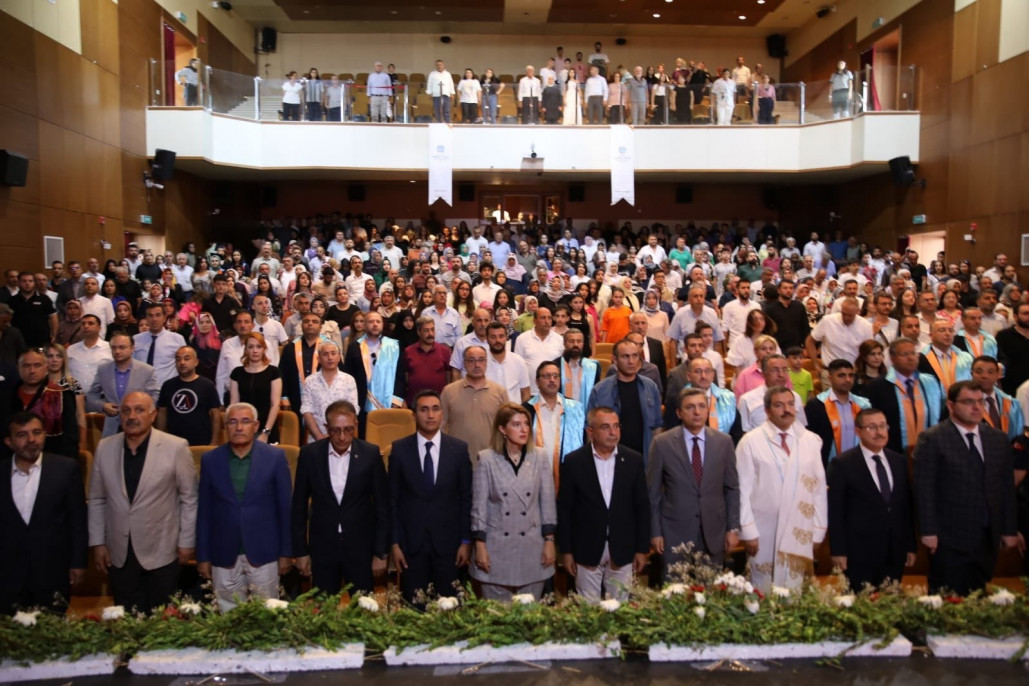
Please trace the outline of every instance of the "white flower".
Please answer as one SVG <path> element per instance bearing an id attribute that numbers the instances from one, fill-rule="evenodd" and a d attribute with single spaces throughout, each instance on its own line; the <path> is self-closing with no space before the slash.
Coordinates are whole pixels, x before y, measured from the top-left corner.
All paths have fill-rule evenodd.
<path id="1" fill-rule="evenodd" d="M 921 596 L 916 600 L 920 603 L 934 609 L 940 609 L 943 605 L 943 600 L 941 596 L 937 595 L 925 596 Z"/>
<path id="2" fill-rule="evenodd" d="M 184 614 L 195 615 L 200 615 L 202 608 L 199 603 L 191 602 L 184 602 L 179 607 L 179 611 Z"/>
<path id="3" fill-rule="evenodd" d="M 373 598 L 366 596 L 360 596 L 358 599 L 358 605 L 360 608 L 369 612 L 378 612 L 380 608 L 378 602 Z"/>
<path id="4" fill-rule="evenodd" d="M 123 606 L 117 605 L 119 606 L 112 606 L 104 608 L 101 615 L 102 619 L 106 621 L 121 619 L 125 616 L 125 610 Z"/>
<path id="5" fill-rule="evenodd" d="M 30 627 L 35 625 L 40 612 L 25 612 L 19 611 L 14 615 L 13 620 L 23 626 Z"/>
<path id="6" fill-rule="evenodd" d="M 754 593 L 754 588 L 751 582 L 747 581 L 744 585 L 744 589 L 745 593 L 750 594 Z"/>
<path id="7" fill-rule="evenodd" d="M 531 594 L 517 594 L 512 596 L 512 602 L 516 604 L 528 605 L 535 602 L 535 597 Z"/>
<path id="8" fill-rule="evenodd" d="M 601 608 L 608 612 L 612 612 L 616 611 L 620 608 L 621 604 L 617 599 L 607 599 L 600 602 L 599 605 Z"/>
<path id="9" fill-rule="evenodd" d="M 287 609 L 289 605 L 289 602 L 274 598 L 267 598 L 264 603 L 265 608 L 273 611 L 277 611 Z"/>
<path id="10" fill-rule="evenodd" d="M 681 595 L 686 593 L 686 585 L 679 583 L 671 584 L 664 588 L 661 593 L 665 598 L 675 595 Z"/>
<path id="11" fill-rule="evenodd" d="M 459 605 L 458 599 L 453 597 L 442 597 L 437 600 L 437 607 L 443 611 L 451 611 L 456 609 Z"/>
<path id="12" fill-rule="evenodd" d="M 705 608 L 700 606 L 694 607 L 694 612 L 700 619 L 704 619 L 706 612 Z"/>
<path id="13" fill-rule="evenodd" d="M 744 607 L 752 614 L 757 614 L 760 608 L 759 602 L 756 600 L 744 600 Z"/>
<path id="14" fill-rule="evenodd" d="M 791 590 L 788 588 L 776 586 L 772 586 L 772 595 L 776 597 L 783 598 L 789 598 L 791 595 Z"/>
<path id="15" fill-rule="evenodd" d="M 855 595 L 842 595 L 834 598 L 834 603 L 837 607 L 848 608 L 852 607 L 856 599 Z"/>
<path id="16" fill-rule="evenodd" d="M 703 592 L 696 592 L 694 595 L 694 601 L 699 605 L 704 605 L 706 602 L 706 598 Z"/>
<path id="17" fill-rule="evenodd" d="M 1011 592 L 1006 589 L 1000 588 L 993 595 L 989 596 L 989 599 L 992 604 L 999 606 L 1003 606 L 1012 605 L 1015 601 L 1015 597 Z"/>

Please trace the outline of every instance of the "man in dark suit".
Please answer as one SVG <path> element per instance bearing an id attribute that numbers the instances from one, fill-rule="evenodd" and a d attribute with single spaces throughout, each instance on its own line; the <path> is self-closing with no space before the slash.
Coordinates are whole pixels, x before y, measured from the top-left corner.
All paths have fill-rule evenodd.
<path id="1" fill-rule="evenodd" d="M 54 454 L 42 454 L 46 436 L 42 420 L 32 412 L 19 412 L 8 419 L 6 444 L 13 453 L 9 482 L 0 488 L 0 528 L 4 533 L 0 540 L 0 557 L 7 562 L 0 572 L 0 612 L 9 613 L 19 608 L 40 607 L 63 614 L 70 596 L 70 588 L 80 583 L 84 576 L 88 552 L 87 516 L 81 472 L 77 460 Z"/>
<path id="2" fill-rule="evenodd" d="M 945 588 L 961 595 L 983 588 L 993 574 L 999 546 L 1014 547 L 1018 545 L 1012 454 L 1006 434 L 983 423 L 985 400 L 980 386 L 973 381 L 958 381 L 947 392 L 947 404 L 951 418 L 921 433 L 914 454 L 914 486 L 921 540 L 930 551 L 929 589 L 931 594 Z"/>
<path id="3" fill-rule="evenodd" d="M 612 408 L 597 407 L 589 412 L 587 430 L 588 444 L 568 454 L 561 465 L 558 504 L 558 525 L 557 538 L 566 571 L 576 577 L 576 590 L 589 600 L 600 600 L 605 592 L 611 597 L 623 600 L 627 597 L 633 574 L 642 571 L 646 564 L 650 545 L 650 511 L 643 458 L 638 452 L 618 445 L 621 434 L 618 415 Z"/>
<path id="4" fill-rule="evenodd" d="M 822 461 L 825 466 L 840 453 L 857 447 L 859 440 L 859 433 L 856 426 L 856 416 L 863 409 L 870 407 L 870 403 L 865 399 L 851 393 L 854 383 L 854 366 L 849 360 L 835 359 L 830 362 L 826 369 L 831 387 L 807 402 L 805 406 L 805 414 L 807 418 L 807 429 L 822 438 Z"/>
<path id="5" fill-rule="evenodd" d="M 414 402 L 416 433 L 392 443 L 389 474 L 392 555 L 396 568 L 402 572 L 402 592 L 407 602 L 414 602 L 415 593 L 432 586 L 435 593 L 444 596 L 455 596 L 454 584 L 469 560 L 471 545 L 471 464 L 467 444 L 441 432 L 442 410 L 439 394 L 433 390 L 423 390 L 416 395 Z"/>
<path id="6" fill-rule="evenodd" d="M 880 586 L 888 579 L 900 581 L 905 567 L 911 567 L 915 561 L 916 545 L 906 457 L 886 448 L 890 429 L 883 411 L 874 407 L 861 410 L 854 419 L 859 446 L 844 451 L 830 462 L 827 474 L 829 515 L 829 537 L 833 564 L 845 573 L 852 589 L 860 591 L 865 585 Z"/>
<path id="7" fill-rule="evenodd" d="M 739 540 L 740 518 L 740 490 L 733 444 L 729 435 L 707 427 L 709 404 L 706 392 L 697 388 L 685 388 L 678 399 L 681 427 L 663 432 L 654 438 L 650 450 L 647 478 L 650 497 L 652 545 L 666 565 L 683 559 L 674 548 L 692 542 L 694 550 L 706 554 L 714 566 L 720 567 L 727 551 L 736 546 Z"/>
<path id="8" fill-rule="evenodd" d="M 237 403 L 226 408 L 227 443 L 203 455 L 198 493 L 196 548 L 197 570 L 202 577 L 212 579 L 219 608 L 225 613 L 249 597 L 278 598 L 279 577 L 290 570 L 290 476 L 285 454 L 280 448 L 255 440 L 259 426 L 257 409 L 248 403 Z"/>
<path id="9" fill-rule="evenodd" d="M 356 408 L 348 401 L 342 400 L 331 403 L 325 412 L 328 437 L 305 446 L 300 453 L 294 486 L 292 524 L 293 551 L 299 571 L 305 576 L 311 576 L 314 587 L 331 594 L 339 593 L 344 581 L 351 584 L 354 590 L 372 594 L 374 588 L 374 578 L 385 573 L 390 529 L 387 479 L 383 459 L 377 446 L 356 438 L 358 425 Z"/>
<path id="10" fill-rule="evenodd" d="M 660 389 L 663 393 L 667 383 L 667 364 L 663 345 L 660 340 L 647 336 L 649 320 L 644 312 L 637 312 L 630 316 L 630 332 L 640 334 L 644 339 L 644 343 L 642 353 L 644 361 L 654 364 L 657 368 L 660 379 Z"/>

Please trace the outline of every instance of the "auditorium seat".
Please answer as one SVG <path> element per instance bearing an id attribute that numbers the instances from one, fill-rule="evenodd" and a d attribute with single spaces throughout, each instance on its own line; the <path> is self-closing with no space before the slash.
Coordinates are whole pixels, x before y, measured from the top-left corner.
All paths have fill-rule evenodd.
<path id="1" fill-rule="evenodd" d="M 85 492 L 88 498 L 90 477 L 93 464 L 93 453 L 88 450 L 80 449 L 79 452 L 79 464 L 82 475 Z"/>
<path id="2" fill-rule="evenodd" d="M 691 115 L 693 123 L 712 123 L 711 120 L 710 106 L 703 104 L 698 104 L 693 106 Z"/>
<path id="3" fill-rule="evenodd" d="M 298 415 L 295 412 L 287 410 L 280 410 L 277 420 L 277 426 L 279 430 L 279 440 L 280 444 L 292 446 L 300 446 L 300 424 Z"/>
<path id="4" fill-rule="evenodd" d="M 88 451 L 95 454 L 97 446 L 102 436 L 105 417 L 104 413 L 86 413 L 86 444 L 82 447 Z"/>
<path id="5" fill-rule="evenodd" d="M 593 357 L 593 359 L 598 363 L 599 367 L 599 374 L 598 378 L 602 380 L 602 379 L 606 378 L 607 373 L 613 361 L 609 358 L 603 358 Z"/>
<path id="6" fill-rule="evenodd" d="M 387 461 L 392 442 L 413 434 L 416 429 L 413 412 L 408 409 L 401 409 L 387 408 L 373 410 L 367 414 L 366 433 L 366 440 L 378 446 L 384 457 Z"/>
<path id="7" fill-rule="evenodd" d="M 598 356 L 604 356 L 610 359 L 613 355 L 614 344 L 606 342 L 597 342 L 594 346 L 593 352 L 595 357 Z"/>

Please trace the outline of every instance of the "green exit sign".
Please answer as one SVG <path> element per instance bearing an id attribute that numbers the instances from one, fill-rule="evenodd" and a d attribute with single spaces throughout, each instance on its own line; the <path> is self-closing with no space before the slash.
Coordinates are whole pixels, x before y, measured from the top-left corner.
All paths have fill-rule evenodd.
<path id="1" fill-rule="evenodd" d="M 913 215 L 912 223 L 916 225 L 922 225 L 926 223 L 926 215 L 924 214 Z"/>
<path id="2" fill-rule="evenodd" d="M 145 215 L 140 215 L 140 223 L 148 225 L 152 224 L 152 217 L 149 215 L 143 214 Z"/>

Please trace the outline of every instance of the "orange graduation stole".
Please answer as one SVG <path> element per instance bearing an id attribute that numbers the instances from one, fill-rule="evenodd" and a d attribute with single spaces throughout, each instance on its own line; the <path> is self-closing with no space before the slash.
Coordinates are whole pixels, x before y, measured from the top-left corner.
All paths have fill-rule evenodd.
<path id="1" fill-rule="evenodd" d="M 950 352 L 950 363 L 945 366 L 937 356 L 935 349 L 930 349 L 930 354 L 925 356 L 941 382 L 945 393 L 955 381 L 957 356 L 954 350 Z"/>
<path id="2" fill-rule="evenodd" d="M 848 450 L 854 446 L 849 446 L 845 448 L 841 446 L 842 436 L 842 429 L 838 405 L 831 397 L 827 397 L 824 403 L 827 415 L 831 425 L 833 433 L 833 438 L 836 448 L 836 455 L 840 455 L 844 450 Z M 853 400 L 850 402 L 852 415 L 855 419 L 861 408 Z"/>
<path id="3" fill-rule="evenodd" d="M 900 400 L 905 406 L 904 417 L 907 441 L 907 447 L 912 447 L 916 444 L 919 432 L 927 420 L 927 410 L 921 389 L 920 383 L 916 380 L 913 386 L 915 401 L 913 405 L 911 399 L 907 394 L 903 381 L 898 377 L 895 382 L 900 392 Z"/>
<path id="4" fill-rule="evenodd" d="M 719 430 L 719 425 L 714 395 L 709 392 L 708 397 L 708 426 L 713 429 Z"/>
<path id="5" fill-rule="evenodd" d="M 552 465 L 554 477 L 555 489 L 556 494 L 559 485 L 560 455 L 561 443 L 562 425 L 561 418 L 563 414 L 563 404 L 558 403 L 556 411 L 558 419 L 555 431 L 554 444 L 552 459 Z M 541 407 L 545 404 L 541 397 L 535 405 L 536 425 L 536 448 L 544 448 L 543 431 L 543 427 L 541 419 Z"/>

